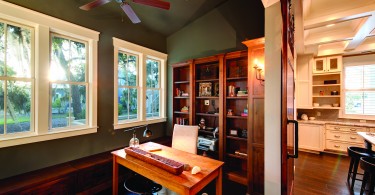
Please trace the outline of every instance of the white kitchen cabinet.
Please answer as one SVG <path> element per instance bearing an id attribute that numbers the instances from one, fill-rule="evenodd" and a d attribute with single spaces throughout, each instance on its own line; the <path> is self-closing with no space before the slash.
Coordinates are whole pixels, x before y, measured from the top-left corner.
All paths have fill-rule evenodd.
<path id="1" fill-rule="evenodd" d="M 323 151 L 324 149 L 324 143 L 325 139 L 324 130 L 324 125 L 309 124 L 299 123 L 299 149 L 303 149 L 315 151 Z"/>
<path id="2" fill-rule="evenodd" d="M 329 57 L 325 57 L 319 58 L 314 59 L 313 69 L 313 73 L 316 74 L 329 73 L 336 72 L 340 72 L 342 68 L 342 56 L 333 56 Z"/>
<path id="3" fill-rule="evenodd" d="M 312 72 L 313 56 L 311 55 L 298 55 L 297 58 L 297 65 L 296 70 L 297 68 L 296 74 L 297 72 L 296 79 L 296 102 L 297 108 L 310 109 L 312 108 Z"/>
<path id="4" fill-rule="evenodd" d="M 348 146 L 353 146 L 364 147 L 364 142 L 363 138 L 358 135 L 357 132 L 365 132 L 369 131 L 369 128 L 363 127 L 359 127 L 347 125 L 326 124 L 325 128 L 326 130 L 326 148 L 324 149 L 328 150 L 340 152 L 346 152 Z"/>

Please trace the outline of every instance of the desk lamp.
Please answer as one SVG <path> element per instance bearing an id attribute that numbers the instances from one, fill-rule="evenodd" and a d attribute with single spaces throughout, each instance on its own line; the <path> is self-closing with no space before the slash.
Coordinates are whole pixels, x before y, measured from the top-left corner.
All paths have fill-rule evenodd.
<path id="1" fill-rule="evenodd" d="M 137 126 L 124 130 L 124 132 L 133 131 L 133 136 L 130 140 L 129 143 L 129 147 L 139 147 L 139 140 L 136 136 L 136 129 L 143 128 L 141 127 L 146 127 L 145 131 L 144 129 L 143 137 L 151 137 L 152 135 L 152 131 L 148 129 L 148 125 L 139 125 L 141 126 Z"/>

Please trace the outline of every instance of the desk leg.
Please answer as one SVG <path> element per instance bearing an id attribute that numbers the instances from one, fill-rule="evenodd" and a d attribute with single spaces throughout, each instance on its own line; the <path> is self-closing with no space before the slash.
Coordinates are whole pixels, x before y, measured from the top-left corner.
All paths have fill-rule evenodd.
<path id="1" fill-rule="evenodd" d="M 222 167 L 220 167 L 218 176 L 216 179 L 216 195 L 222 195 Z"/>
<path id="2" fill-rule="evenodd" d="M 116 162 L 116 158 L 114 154 L 113 159 L 113 183 L 112 187 L 113 187 L 112 193 L 113 195 L 117 195 L 118 193 L 118 163 Z"/>
<path id="3" fill-rule="evenodd" d="M 366 149 L 371 151 L 372 149 L 372 144 L 366 140 L 365 141 L 365 147 Z"/>

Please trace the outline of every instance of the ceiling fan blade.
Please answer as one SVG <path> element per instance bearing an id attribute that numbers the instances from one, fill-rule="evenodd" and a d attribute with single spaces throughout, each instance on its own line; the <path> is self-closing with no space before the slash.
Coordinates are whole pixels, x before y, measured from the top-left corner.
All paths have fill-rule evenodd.
<path id="1" fill-rule="evenodd" d="M 79 7 L 81 9 L 87 11 L 91 9 L 110 2 L 113 0 L 96 0 L 94 1 L 93 1 L 89 3 Z"/>
<path id="2" fill-rule="evenodd" d="M 159 0 L 133 0 L 134 4 L 135 3 L 151 6 L 167 10 L 171 9 L 170 8 L 170 3 L 165 1 Z"/>
<path id="3" fill-rule="evenodd" d="M 132 22 L 133 23 L 138 23 L 142 22 L 140 20 L 133 10 L 128 3 L 125 3 L 121 4 L 121 7 L 125 13 L 129 18 Z"/>

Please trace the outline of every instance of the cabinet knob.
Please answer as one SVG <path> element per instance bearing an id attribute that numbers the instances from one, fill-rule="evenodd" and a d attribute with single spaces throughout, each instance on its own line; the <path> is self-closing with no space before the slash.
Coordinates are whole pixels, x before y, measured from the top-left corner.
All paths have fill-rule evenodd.
<path id="1" fill-rule="evenodd" d="M 357 139 L 357 137 L 355 137 L 351 136 L 350 139 Z"/>
<path id="2" fill-rule="evenodd" d="M 349 129 L 352 131 L 356 131 L 358 129 L 354 128 Z"/>
<path id="3" fill-rule="evenodd" d="M 339 148 L 341 146 L 339 145 L 334 145 L 334 147 Z"/>
<path id="4" fill-rule="evenodd" d="M 339 130 L 341 128 L 339 127 L 334 127 L 335 130 Z"/>
<path id="5" fill-rule="evenodd" d="M 334 135 L 334 137 L 338 138 L 342 137 L 338 135 Z"/>

